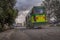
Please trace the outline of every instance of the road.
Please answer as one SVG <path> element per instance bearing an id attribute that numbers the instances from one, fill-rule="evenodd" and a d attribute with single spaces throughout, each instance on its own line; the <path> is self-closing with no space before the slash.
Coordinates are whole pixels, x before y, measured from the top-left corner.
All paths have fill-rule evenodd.
<path id="1" fill-rule="evenodd" d="M 60 27 L 55 27 L 57 28 L 52 27 L 54 28 L 50 27 L 52 28 L 39 29 L 23 29 L 25 28 L 11 30 L 6 32 L 0 33 L 0 40 L 60 40 Z"/>

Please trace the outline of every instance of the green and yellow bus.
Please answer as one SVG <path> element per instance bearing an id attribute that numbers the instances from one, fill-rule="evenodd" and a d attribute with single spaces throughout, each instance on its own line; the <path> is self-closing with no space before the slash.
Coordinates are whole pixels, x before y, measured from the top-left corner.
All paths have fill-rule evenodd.
<path id="1" fill-rule="evenodd" d="M 26 21 L 26 27 L 29 28 L 39 28 L 41 24 L 42 25 L 46 24 L 47 21 L 46 16 L 45 8 L 41 6 L 35 6 L 35 8 L 34 6 L 28 15 L 27 14 Z"/>

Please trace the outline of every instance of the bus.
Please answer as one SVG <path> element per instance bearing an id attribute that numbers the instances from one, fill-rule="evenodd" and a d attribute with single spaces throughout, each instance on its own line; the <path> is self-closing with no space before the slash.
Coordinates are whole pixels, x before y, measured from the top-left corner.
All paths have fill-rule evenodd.
<path id="1" fill-rule="evenodd" d="M 30 11 L 26 17 L 26 27 L 29 28 L 40 28 L 41 25 L 43 25 L 47 23 L 47 19 L 46 15 L 45 8 L 41 6 L 34 6 L 31 11 Z"/>

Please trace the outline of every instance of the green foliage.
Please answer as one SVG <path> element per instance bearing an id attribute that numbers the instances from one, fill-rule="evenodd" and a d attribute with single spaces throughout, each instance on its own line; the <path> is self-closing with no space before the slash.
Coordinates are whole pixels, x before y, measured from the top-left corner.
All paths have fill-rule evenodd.
<path id="1" fill-rule="evenodd" d="M 0 0 L 0 22 L 3 28 L 5 23 L 6 25 L 8 22 L 8 25 L 12 25 L 12 24 L 14 21 L 17 15 L 17 11 L 18 12 L 15 8 L 14 10 L 14 6 L 16 2 L 16 0 Z"/>

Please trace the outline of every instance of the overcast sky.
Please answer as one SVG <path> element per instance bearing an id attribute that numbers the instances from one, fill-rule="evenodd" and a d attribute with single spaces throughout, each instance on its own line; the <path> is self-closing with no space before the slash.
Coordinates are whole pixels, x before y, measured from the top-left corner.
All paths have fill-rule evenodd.
<path id="1" fill-rule="evenodd" d="M 28 10 L 33 6 L 39 4 L 40 3 L 41 5 L 42 0 L 17 0 L 16 6 L 15 6 L 17 9 L 21 11 Z"/>

